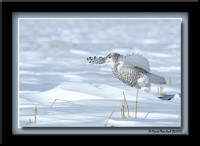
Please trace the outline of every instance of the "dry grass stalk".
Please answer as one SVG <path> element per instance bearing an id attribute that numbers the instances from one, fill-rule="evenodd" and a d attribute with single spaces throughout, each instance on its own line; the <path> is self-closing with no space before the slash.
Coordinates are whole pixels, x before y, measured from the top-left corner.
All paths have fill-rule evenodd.
<path id="1" fill-rule="evenodd" d="M 178 117 L 178 120 L 181 116 L 181 112 Z"/>
<path id="2" fill-rule="evenodd" d="M 160 95 L 164 90 L 162 86 L 161 85 L 160 88 Z"/>
<path id="3" fill-rule="evenodd" d="M 71 101 L 60 99 L 55 99 L 51 106 L 50 107 L 48 111 L 49 111 L 57 100 L 68 102 L 69 102 Z"/>
<path id="4" fill-rule="evenodd" d="M 122 113 L 124 119 L 125 117 L 125 113 L 124 104 L 122 107 Z"/>
<path id="5" fill-rule="evenodd" d="M 124 101 L 122 99 L 121 111 L 121 116 L 123 119 L 124 115 L 123 113 L 124 109 Z"/>
<path id="6" fill-rule="evenodd" d="M 36 114 L 37 115 L 38 115 L 37 106 L 35 106 Z"/>
<path id="7" fill-rule="evenodd" d="M 167 94 L 163 92 L 164 90 L 164 89 L 161 85 L 160 88 L 159 96 L 160 95 L 165 95 Z"/>
<path id="8" fill-rule="evenodd" d="M 125 94 L 123 90 L 124 102 L 126 102 L 128 115 L 128 119 L 130 117 L 129 113 L 129 109 L 127 101 L 125 95 Z"/>
<path id="9" fill-rule="evenodd" d="M 122 111 L 122 106 L 121 109 L 121 118 L 123 118 Z"/>
<path id="10" fill-rule="evenodd" d="M 169 85 L 171 88 L 171 77 L 169 77 Z"/>
<path id="11" fill-rule="evenodd" d="M 37 113 L 37 106 L 35 106 L 34 115 L 34 123 L 36 123 Z"/>
<path id="12" fill-rule="evenodd" d="M 157 94 L 160 95 L 159 86 L 157 88 Z"/>
<path id="13" fill-rule="evenodd" d="M 109 120 L 114 112 L 114 110 L 113 110 L 106 122 L 105 124 L 105 128 L 106 127 Z"/>
<path id="14" fill-rule="evenodd" d="M 138 90 L 140 89 L 137 88 L 136 101 L 135 114 L 135 118 L 137 118 L 137 107 L 138 95 Z"/>
<path id="15" fill-rule="evenodd" d="M 121 118 L 123 118 L 124 117 L 123 111 L 124 111 L 124 107 L 122 103 L 122 106 L 121 106 Z M 123 103 L 123 102 L 122 102 Z"/>
<path id="16" fill-rule="evenodd" d="M 128 119 L 130 117 L 129 112 L 129 108 L 126 100 L 127 109 L 128 115 Z"/>

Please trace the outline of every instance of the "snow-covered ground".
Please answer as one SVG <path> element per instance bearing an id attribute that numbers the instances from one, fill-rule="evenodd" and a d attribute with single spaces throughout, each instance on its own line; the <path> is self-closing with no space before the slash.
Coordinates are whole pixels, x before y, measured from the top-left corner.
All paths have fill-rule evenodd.
<path id="1" fill-rule="evenodd" d="M 138 20 L 132 19 L 128 20 L 122 19 L 113 20 L 94 19 L 96 20 L 86 19 L 69 19 L 39 20 L 24 19 L 20 20 L 19 37 L 20 46 L 19 51 L 19 124 L 20 127 L 104 127 L 107 120 L 113 110 L 115 111 L 107 123 L 107 127 L 113 126 L 116 127 L 148 127 L 152 126 L 157 127 L 177 127 L 182 125 L 179 118 L 181 101 L 179 95 L 181 88 L 181 42 L 180 44 L 181 29 L 180 20 L 170 19 Z M 152 73 L 165 77 L 167 81 L 170 76 L 172 81 L 171 88 L 167 85 L 162 85 L 165 92 L 176 94 L 172 100 L 162 100 L 158 98 L 157 91 L 158 85 L 152 84 L 150 93 L 140 90 L 139 93 L 137 108 L 137 118 L 135 118 L 135 102 L 137 89 L 126 85 L 113 76 L 111 69 L 107 66 L 92 65 L 87 62 L 86 58 L 90 56 L 105 56 L 112 51 L 124 55 L 132 53 L 138 53 L 148 58 Z M 122 91 L 126 92 L 125 93 L 130 113 L 130 118 L 121 118 L 121 108 L 123 97 Z M 38 113 L 37 118 L 37 122 L 33 124 L 35 104 L 37 107 Z M 49 111 L 49 109 L 55 99 L 60 99 L 69 101 L 69 102 L 57 100 Z M 125 115 L 127 116 L 127 111 L 125 108 Z M 28 124 L 30 118 L 32 123 Z"/>

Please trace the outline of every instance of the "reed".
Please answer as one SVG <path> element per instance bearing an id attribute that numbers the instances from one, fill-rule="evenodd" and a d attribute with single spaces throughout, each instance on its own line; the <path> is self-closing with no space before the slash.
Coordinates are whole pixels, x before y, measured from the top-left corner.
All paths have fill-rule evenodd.
<path id="1" fill-rule="evenodd" d="M 179 120 L 181 117 L 181 112 L 178 117 Z"/>
<path id="2" fill-rule="evenodd" d="M 160 93 L 161 95 L 164 90 L 162 86 L 160 86 Z"/>
<path id="3" fill-rule="evenodd" d="M 31 119 L 29 119 L 29 125 L 31 125 Z"/>
<path id="4" fill-rule="evenodd" d="M 171 77 L 169 77 L 169 83 L 168 83 L 171 88 Z"/>
<path id="5" fill-rule="evenodd" d="M 48 110 L 49 111 L 55 103 L 57 100 L 68 102 L 69 102 L 71 101 L 60 99 L 55 99 L 54 101 Z"/>
<path id="6" fill-rule="evenodd" d="M 124 112 L 124 101 L 122 99 L 121 112 L 121 117 L 124 118 L 125 117 Z"/>
<path id="7" fill-rule="evenodd" d="M 105 128 L 106 127 L 109 120 L 114 112 L 114 109 L 108 118 L 105 124 Z"/>
<path id="8" fill-rule="evenodd" d="M 164 89 L 161 85 L 160 88 L 159 95 L 165 95 L 167 94 L 163 92 L 164 90 Z"/>
<path id="9" fill-rule="evenodd" d="M 126 102 L 127 111 L 128 115 L 128 119 L 130 117 L 129 113 L 129 109 L 127 101 L 125 95 L 124 91 L 123 90 L 124 102 L 125 104 Z M 125 105 L 124 104 L 124 106 L 125 106 Z"/>
<path id="10" fill-rule="evenodd" d="M 121 111 L 121 119 L 123 117 L 122 112 L 122 108 L 123 102 L 122 100 Z"/>
<path id="11" fill-rule="evenodd" d="M 138 96 L 138 90 L 140 89 L 137 88 L 136 101 L 135 114 L 135 118 L 137 118 L 137 108 Z"/>
<path id="12" fill-rule="evenodd" d="M 159 85 L 157 88 L 157 94 L 160 95 Z"/>
<path id="13" fill-rule="evenodd" d="M 37 113 L 37 106 L 35 106 L 34 115 L 34 123 L 36 123 Z"/>
<path id="14" fill-rule="evenodd" d="M 124 104 L 122 107 L 122 113 L 124 119 L 125 117 L 125 113 Z"/>
<path id="15" fill-rule="evenodd" d="M 124 104 L 125 104 L 124 100 L 122 100 L 121 113 L 121 117 L 124 118 L 125 118 L 125 113 L 124 110 L 125 112 L 124 108 Z"/>

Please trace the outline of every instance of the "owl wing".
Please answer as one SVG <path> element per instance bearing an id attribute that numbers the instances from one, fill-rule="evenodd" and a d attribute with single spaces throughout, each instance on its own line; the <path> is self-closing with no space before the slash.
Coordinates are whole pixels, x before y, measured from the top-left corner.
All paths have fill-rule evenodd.
<path id="1" fill-rule="evenodd" d="M 89 63 L 94 64 L 105 64 L 106 62 L 106 57 L 100 57 L 102 56 L 98 57 L 94 56 L 95 57 L 88 57 L 87 60 Z"/>
<path id="2" fill-rule="evenodd" d="M 132 55 L 126 54 L 128 55 L 124 56 L 123 61 L 123 67 L 132 68 L 136 68 L 144 70 L 148 72 L 150 72 L 150 68 L 149 63 L 147 59 L 147 58 L 144 57 L 140 55 L 136 54 L 130 54 Z"/>

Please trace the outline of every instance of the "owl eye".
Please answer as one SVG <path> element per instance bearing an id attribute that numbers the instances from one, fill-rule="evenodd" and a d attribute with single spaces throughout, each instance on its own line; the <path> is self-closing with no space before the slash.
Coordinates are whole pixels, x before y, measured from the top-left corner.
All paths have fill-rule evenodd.
<path id="1" fill-rule="evenodd" d="M 108 57 L 111 58 L 111 56 Z"/>

